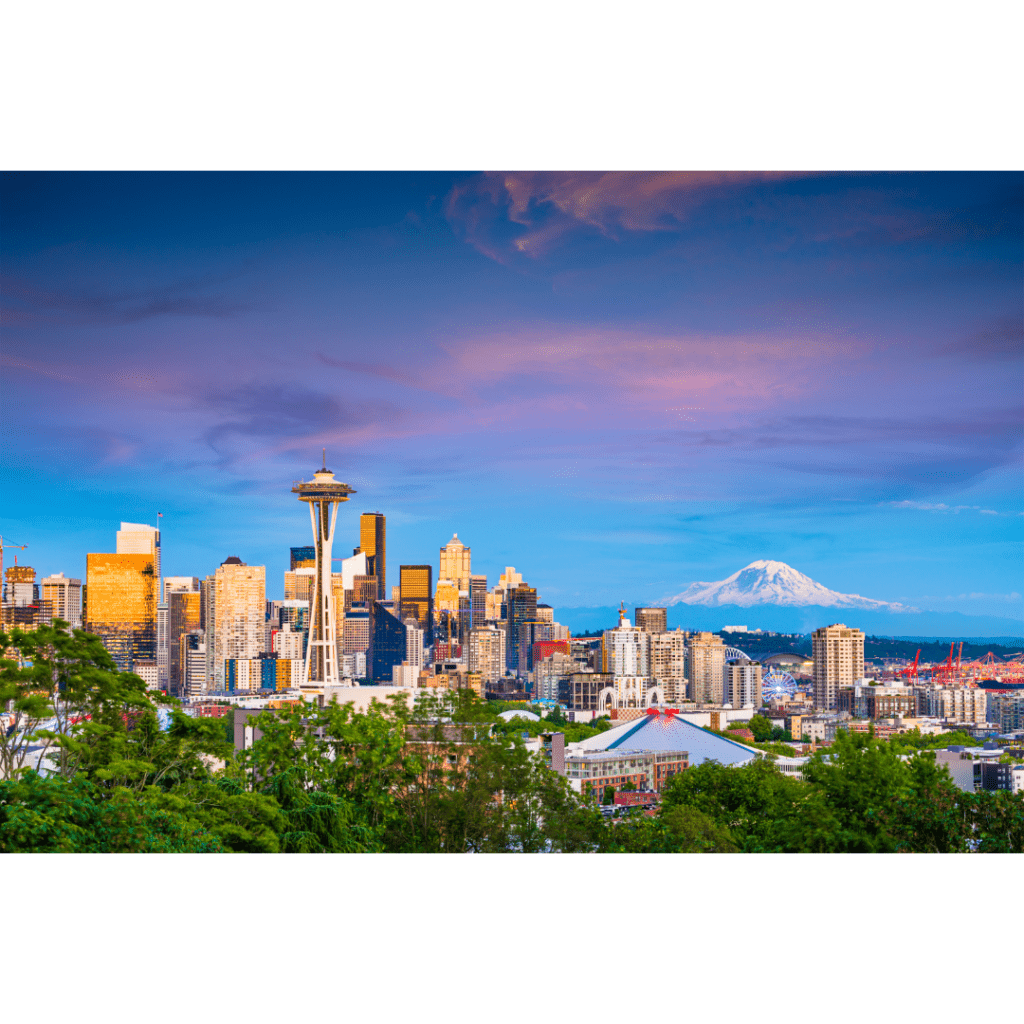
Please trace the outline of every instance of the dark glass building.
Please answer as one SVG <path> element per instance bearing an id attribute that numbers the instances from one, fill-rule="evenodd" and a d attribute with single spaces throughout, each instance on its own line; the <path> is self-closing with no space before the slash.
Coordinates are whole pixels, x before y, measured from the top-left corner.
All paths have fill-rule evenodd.
<path id="1" fill-rule="evenodd" d="M 524 638 L 528 652 L 530 640 L 528 632 L 524 632 L 522 626 L 537 619 L 537 590 L 521 583 L 519 586 L 506 592 L 506 603 L 508 626 L 508 643 L 506 647 L 506 663 L 508 668 L 515 672 L 524 673 L 528 670 L 521 648 L 520 639 Z"/>
<path id="2" fill-rule="evenodd" d="M 316 552 L 314 546 L 293 547 L 290 550 L 290 571 L 293 571 L 297 568 L 304 567 L 315 567 Z"/>
<path id="3" fill-rule="evenodd" d="M 393 675 L 393 667 L 402 663 L 406 658 L 406 629 L 403 623 L 378 600 L 370 604 L 369 625 L 369 647 L 367 653 L 367 676 L 376 682 L 391 682 Z"/>

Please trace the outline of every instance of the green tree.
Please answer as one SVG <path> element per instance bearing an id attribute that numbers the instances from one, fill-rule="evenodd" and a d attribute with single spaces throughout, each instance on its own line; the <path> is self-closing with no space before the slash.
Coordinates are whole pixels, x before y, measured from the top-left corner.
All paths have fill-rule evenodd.
<path id="1" fill-rule="evenodd" d="M 221 842 L 190 815 L 159 808 L 142 800 L 131 790 L 104 791 L 82 776 L 68 781 L 59 776 L 44 778 L 34 771 L 28 771 L 16 779 L 0 782 L 0 852 L 70 852 L 74 853 L 159 852 L 189 853 L 220 852 Z"/>
<path id="2" fill-rule="evenodd" d="M 754 737 L 757 742 L 765 742 L 772 738 L 773 726 L 769 719 L 760 714 L 755 714 L 750 720 L 748 726 Z"/>

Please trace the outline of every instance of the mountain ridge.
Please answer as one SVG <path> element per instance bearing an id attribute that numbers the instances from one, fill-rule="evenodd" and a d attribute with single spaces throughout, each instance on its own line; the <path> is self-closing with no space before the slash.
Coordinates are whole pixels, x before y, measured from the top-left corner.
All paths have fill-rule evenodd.
<path id="1" fill-rule="evenodd" d="M 883 601 L 830 590 L 782 561 L 756 560 L 725 579 L 714 582 L 694 582 L 685 590 L 661 603 L 668 607 L 680 604 L 716 607 L 727 605 L 745 608 L 761 605 L 796 608 L 808 607 L 845 608 L 894 613 L 918 613 L 920 609 L 894 602 Z"/>

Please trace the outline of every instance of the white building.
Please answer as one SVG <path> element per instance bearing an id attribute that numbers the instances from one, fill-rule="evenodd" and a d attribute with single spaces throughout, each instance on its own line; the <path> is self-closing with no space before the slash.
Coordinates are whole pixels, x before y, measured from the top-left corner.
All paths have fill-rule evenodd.
<path id="1" fill-rule="evenodd" d="M 52 618 L 60 618 L 69 623 L 72 629 L 81 627 L 81 579 L 66 578 L 61 572 L 45 578 L 41 581 L 41 600 L 51 602 Z"/>
<path id="2" fill-rule="evenodd" d="M 984 689 L 969 687 L 931 687 L 925 690 L 925 700 L 928 716 L 956 722 L 981 723 L 987 721 L 988 703 L 988 693 Z"/>
<path id="3" fill-rule="evenodd" d="M 468 661 L 468 672 L 480 672 L 485 686 L 496 681 L 504 675 L 506 658 L 506 630 L 489 625 L 482 627 L 475 627 L 470 631 Z"/>
<path id="4" fill-rule="evenodd" d="M 153 527 L 143 524 L 121 522 L 121 528 L 116 535 L 116 554 L 152 554 L 154 561 L 154 574 L 159 586 L 159 582 L 161 578 L 161 552 L 160 531 Z"/>
<path id="5" fill-rule="evenodd" d="M 417 670 L 417 678 L 419 671 L 423 669 L 425 663 L 424 632 L 418 625 L 415 618 L 407 618 L 404 622 L 406 630 L 406 663 Z"/>
<path id="6" fill-rule="evenodd" d="M 625 611 L 620 611 L 620 621 L 618 627 L 604 632 L 602 639 L 602 670 L 618 677 L 649 677 L 651 673 L 650 663 L 651 635 L 646 631 L 636 627 L 630 623 Z"/>
<path id="7" fill-rule="evenodd" d="M 851 686 L 864 677 L 864 649 L 865 635 L 861 630 L 849 628 L 840 623 L 817 629 L 812 634 L 814 702 L 818 710 L 837 711 L 839 687 Z"/>
<path id="8" fill-rule="evenodd" d="M 740 661 L 726 664 L 724 670 L 725 688 L 724 701 L 735 708 L 751 707 L 758 708 L 762 705 L 762 666 L 756 661 Z"/>

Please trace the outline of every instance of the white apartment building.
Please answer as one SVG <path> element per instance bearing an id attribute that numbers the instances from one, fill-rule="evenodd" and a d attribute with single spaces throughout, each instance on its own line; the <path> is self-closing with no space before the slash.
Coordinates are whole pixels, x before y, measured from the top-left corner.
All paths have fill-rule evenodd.
<path id="1" fill-rule="evenodd" d="M 730 704 L 732 708 L 742 708 L 750 706 L 756 709 L 762 706 L 762 665 L 756 661 L 744 662 L 740 661 L 726 664 L 724 670 L 724 693 L 725 703 Z"/>
<path id="2" fill-rule="evenodd" d="M 954 687 L 932 687 L 925 690 L 925 700 L 928 716 L 956 722 L 981 723 L 987 721 L 988 703 L 988 694 L 985 690 L 971 687 Z"/>
<path id="3" fill-rule="evenodd" d="M 614 676 L 647 677 L 651 676 L 651 634 L 631 624 L 622 610 L 618 627 L 604 632 L 602 639 L 602 671 L 610 673 Z"/>
<path id="4" fill-rule="evenodd" d="M 504 676 L 506 656 L 506 631 L 489 625 L 482 627 L 475 627 L 469 633 L 468 672 L 480 672 L 484 685 L 494 682 Z"/>
<path id="5" fill-rule="evenodd" d="M 70 623 L 71 628 L 82 628 L 81 610 L 81 579 L 68 578 L 61 572 L 45 578 L 41 581 L 41 601 L 50 601 L 53 618 L 59 618 Z"/>
<path id="6" fill-rule="evenodd" d="M 248 566 L 236 558 L 228 558 L 215 572 L 215 615 L 213 677 L 214 689 L 223 689 L 225 681 L 225 661 L 231 659 L 245 660 L 256 659 L 263 650 L 265 611 L 265 566 Z"/>
<path id="7" fill-rule="evenodd" d="M 688 692 L 688 680 L 686 674 L 687 632 L 677 628 L 676 630 L 650 634 L 650 672 L 656 683 L 663 691 L 666 702 L 670 704 L 678 704 L 687 700 Z"/>

